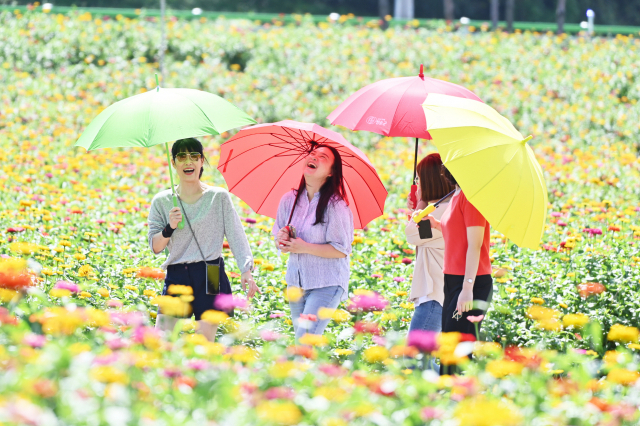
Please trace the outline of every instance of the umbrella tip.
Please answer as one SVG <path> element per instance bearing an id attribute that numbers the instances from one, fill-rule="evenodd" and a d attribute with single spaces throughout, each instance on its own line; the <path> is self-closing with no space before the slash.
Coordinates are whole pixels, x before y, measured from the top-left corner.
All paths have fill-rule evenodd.
<path id="1" fill-rule="evenodd" d="M 528 136 L 524 139 L 522 141 L 523 144 L 525 144 L 533 138 L 533 137 L 534 136 L 530 135 Z"/>
<path id="2" fill-rule="evenodd" d="M 419 78 L 424 78 L 424 72 L 423 74 L 424 67 L 422 63 L 420 66 Z"/>

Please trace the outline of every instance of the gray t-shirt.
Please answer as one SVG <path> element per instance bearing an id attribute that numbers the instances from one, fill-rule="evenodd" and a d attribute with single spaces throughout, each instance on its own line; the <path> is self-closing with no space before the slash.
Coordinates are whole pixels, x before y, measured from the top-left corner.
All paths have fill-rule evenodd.
<path id="1" fill-rule="evenodd" d="M 254 262 L 250 247 L 241 222 L 240 218 L 234 208 L 229 192 L 222 188 L 208 186 L 200 198 L 194 204 L 181 203 L 184 207 L 183 216 L 187 215 L 202 251 L 207 260 L 214 260 L 221 257 L 225 235 L 241 273 L 252 270 Z M 163 270 L 170 264 L 191 263 L 202 261 L 202 256 L 195 242 L 185 218 L 184 223 L 184 229 L 177 228 L 173 233 L 168 244 L 169 256 L 162 265 Z M 168 189 L 159 193 L 153 198 L 148 219 L 149 232 L 148 239 L 152 252 L 152 237 L 161 231 L 169 222 L 169 211 L 173 208 L 172 191 Z"/>

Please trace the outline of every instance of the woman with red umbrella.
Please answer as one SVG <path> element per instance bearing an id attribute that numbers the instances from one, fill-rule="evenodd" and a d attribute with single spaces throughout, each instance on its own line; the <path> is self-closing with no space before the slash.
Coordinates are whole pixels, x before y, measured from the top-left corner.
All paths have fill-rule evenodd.
<path id="1" fill-rule="evenodd" d="M 286 275 L 287 285 L 303 289 L 303 295 L 298 301 L 289 301 L 296 340 L 306 333 L 322 334 L 329 320 L 317 318 L 318 310 L 323 307 L 335 309 L 347 296 L 350 271 L 349 257 L 353 240 L 354 226 L 353 215 L 348 205 L 342 170 L 342 160 L 337 148 L 325 145 L 316 145 L 302 161 L 303 176 L 297 189 L 287 192 L 280 201 L 273 230 L 277 247 L 282 251 L 290 254 Z"/>

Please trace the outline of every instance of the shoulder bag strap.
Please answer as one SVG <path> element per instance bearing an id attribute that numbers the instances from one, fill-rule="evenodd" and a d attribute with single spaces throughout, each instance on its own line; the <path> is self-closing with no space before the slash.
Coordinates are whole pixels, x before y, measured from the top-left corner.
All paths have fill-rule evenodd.
<path id="1" fill-rule="evenodd" d="M 180 203 L 181 209 L 182 209 L 182 213 L 186 220 L 193 237 L 199 250 L 203 260 L 206 265 L 206 259 L 200 247 L 194 232 L 190 224 L 190 222 L 183 205 L 179 195 L 177 195 L 177 198 Z"/>

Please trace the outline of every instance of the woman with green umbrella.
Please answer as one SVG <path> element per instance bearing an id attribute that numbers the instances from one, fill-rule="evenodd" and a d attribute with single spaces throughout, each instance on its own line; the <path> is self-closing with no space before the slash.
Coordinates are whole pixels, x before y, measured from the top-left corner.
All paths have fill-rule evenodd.
<path id="1" fill-rule="evenodd" d="M 207 281 L 207 264 L 217 265 L 219 269 L 219 294 L 231 294 L 230 283 L 224 269 L 224 261 L 221 257 L 225 235 L 241 273 L 243 291 L 248 286 L 248 298 L 260 291 L 252 277 L 254 260 L 238 214 L 235 210 L 229 192 L 221 188 L 209 186 L 200 181 L 205 161 L 202 144 L 195 138 L 177 140 L 171 148 L 171 163 L 179 178 L 179 183 L 175 189 L 179 203 L 177 208 L 173 206 L 172 189 L 161 191 L 153 199 L 148 220 L 148 239 L 152 251 L 157 254 L 167 248 L 170 254 L 162 265 L 167 271 L 163 295 L 167 295 L 170 285 L 174 284 L 190 286 L 193 290 L 193 299 L 190 303 L 198 325 L 198 330 L 210 340 L 214 340 L 217 327 L 201 320 L 203 312 L 214 308 L 217 296 L 211 290 Z M 178 319 L 159 312 L 156 325 L 164 331 L 172 331 Z M 184 217 L 186 224 L 183 229 L 178 229 L 178 225 Z"/>

